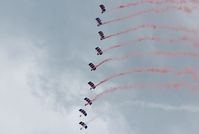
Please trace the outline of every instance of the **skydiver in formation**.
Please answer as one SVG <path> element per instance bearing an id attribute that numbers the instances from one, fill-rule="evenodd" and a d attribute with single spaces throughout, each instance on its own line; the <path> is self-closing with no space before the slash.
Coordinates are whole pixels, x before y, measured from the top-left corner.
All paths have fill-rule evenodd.
<path id="1" fill-rule="evenodd" d="M 96 47 L 95 50 L 97 51 L 97 55 L 102 55 L 103 53 L 103 51 L 98 47 Z"/>
<path id="2" fill-rule="evenodd" d="M 97 27 L 98 26 L 102 25 L 102 22 L 100 18 L 96 18 L 97 23 Z"/>
<path id="3" fill-rule="evenodd" d="M 96 66 L 92 63 L 87 64 L 91 67 L 91 71 L 95 71 L 96 70 Z"/>
<path id="4" fill-rule="evenodd" d="M 101 10 L 101 13 L 104 13 L 106 10 L 105 6 L 102 4 L 100 5 L 99 6 Z"/>
<path id="5" fill-rule="evenodd" d="M 79 109 L 79 112 L 83 114 L 85 116 L 87 116 L 87 114 L 85 110 L 81 109 Z M 82 116 L 80 113 L 80 118 Z"/>
<path id="6" fill-rule="evenodd" d="M 83 126 L 83 128 L 87 129 L 88 128 L 86 124 L 84 122 L 80 121 L 79 123 L 82 127 L 80 129 L 81 131 Z"/>
<path id="7" fill-rule="evenodd" d="M 90 86 L 91 87 L 90 90 L 93 89 L 97 88 L 96 87 L 93 83 L 94 82 L 89 81 L 88 83 Z"/>
<path id="8" fill-rule="evenodd" d="M 83 128 L 86 129 L 89 127 L 84 122 L 80 121 L 79 123 L 82 127 L 79 129 L 82 130 Z M 89 98 L 85 97 L 84 99 L 86 102 L 85 106 L 90 105 L 92 105 L 92 102 Z M 106 39 L 105 38 L 104 33 L 101 31 L 98 32 L 98 33 L 100 36 L 100 40 Z M 97 55 L 101 55 L 103 54 L 102 50 L 98 47 L 96 47 Z M 101 13 L 104 13 L 106 10 L 104 5 L 102 4 L 100 5 L 99 6 L 101 10 Z M 91 71 L 92 71 L 96 70 L 96 66 L 92 63 L 89 63 L 90 68 L 91 66 Z M 98 26 L 102 25 L 102 22 L 100 18 L 96 18 L 97 23 L 97 27 Z M 88 83 L 91 87 L 90 89 L 95 89 L 96 87 L 90 80 Z M 87 116 L 87 114 L 85 110 L 81 109 L 79 109 L 79 112 L 85 116 Z M 80 117 L 82 116 L 81 114 Z"/>
<path id="9" fill-rule="evenodd" d="M 89 103 L 89 105 L 92 105 L 92 102 L 89 98 L 85 97 L 84 99 L 87 103 L 85 105 L 86 107 Z"/>
<path id="10" fill-rule="evenodd" d="M 98 32 L 98 33 L 100 36 L 100 40 L 106 39 L 105 38 L 104 33 L 101 31 Z"/>

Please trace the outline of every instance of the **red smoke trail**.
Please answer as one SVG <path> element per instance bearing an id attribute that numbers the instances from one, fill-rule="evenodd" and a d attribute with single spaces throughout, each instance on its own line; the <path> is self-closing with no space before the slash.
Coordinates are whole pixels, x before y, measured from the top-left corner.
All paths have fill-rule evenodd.
<path id="1" fill-rule="evenodd" d="M 181 5 L 190 3 L 197 4 L 199 3 L 199 1 L 195 0 L 140 0 L 136 2 L 125 3 L 127 4 L 122 4 L 113 9 L 113 10 L 116 9 L 114 10 L 125 8 L 137 6 L 145 4 L 170 4 L 168 3 L 172 4 Z"/>
<path id="2" fill-rule="evenodd" d="M 186 75 L 187 75 L 187 74 L 191 76 L 193 80 L 196 80 L 194 81 L 199 82 L 199 71 L 197 69 L 189 67 L 188 67 L 186 68 L 185 68 L 176 73 L 176 75 L 182 77 L 180 76 Z"/>
<path id="3" fill-rule="evenodd" d="M 137 31 L 137 30 L 145 28 L 159 29 L 163 29 L 176 31 L 180 32 L 178 31 L 182 32 L 186 32 L 194 34 L 194 35 L 197 34 L 198 31 L 196 29 L 192 29 L 181 26 L 166 25 L 150 24 L 141 24 L 135 27 L 132 27 L 122 31 L 115 33 L 112 34 L 107 36 L 106 38 L 108 38 L 112 37 L 117 36 L 131 32 Z"/>
<path id="4" fill-rule="evenodd" d="M 95 67 L 97 68 L 103 64 L 112 60 L 114 60 L 112 58 L 108 58 L 96 64 Z"/>
<path id="5" fill-rule="evenodd" d="M 194 81 L 199 82 L 199 72 L 195 69 L 188 67 L 190 68 L 186 68 L 181 70 L 180 71 L 168 68 L 158 67 L 147 67 L 143 68 L 131 68 L 125 71 L 115 74 L 112 75 L 99 82 L 100 83 L 96 84 L 96 87 L 114 78 L 129 74 L 130 73 L 154 73 L 165 74 L 169 74 L 169 73 L 179 77 L 183 75 L 190 75 Z"/>
<path id="6" fill-rule="evenodd" d="M 147 40 L 152 40 L 156 41 L 160 40 L 160 37 L 156 36 L 143 36 L 145 37 L 140 37 L 136 39 L 121 43 L 114 45 L 111 46 L 105 49 L 103 49 L 103 52 L 106 52 L 112 49 L 118 48 L 123 46 L 130 45 L 130 44 L 135 45 L 135 43 L 141 42 Z"/>
<path id="7" fill-rule="evenodd" d="M 147 88 L 154 89 L 163 89 L 167 88 L 168 89 L 172 89 L 179 90 L 181 88 L 186 88 L 191 90 L 195 90 L 199 89 L 199 85 L 198 83 L 194 84 L 193 83 L 191 84 L 186 83 L 185 81 L 180 81 L 182 82 L 177 82 L 163 83 L 153 84 L 139 83 L 121 85 L 116 87 L 112 87 L 106 90 L 101 93 L 97 94 L 92 100 L 92 102 L 96 101 L 96 100 L 105 95 L 109 93 L 111 93 L 115 91 L 123 90 L 136 89 L 143 89 Z"/>
<path id="8" fill-rule="evenodd" d="M 129 74 L 130 73 L 139 73 L 137 72 L 142 73 L 148 73 L 146 72 L 150 73 L 148 72 L 153 73 L 157 73 L 164 74 L 173 72 L 172 69 L 166 68 L 154 67 L 150 67 L 152 68 L 131 68 L 123 72 L 122 72 L 115 74 L 112 75 L 99 82 L 100 83 L 96 84 L 96 87 L 114 78 Z"/>
<path id="9" fill-rule="evenodd" d="M 186 13 L 191 13 L 192 11 L 192 9 L 188 7 L 184 8 L 186 7 L 180 7 L 172 6 L 170 7 L 156 8 L 146 9 L 148 10 L 143 10 L 131 13 L 130 14 L 130 15 L 122 17 L 121 17 L 107 21 L 105 21 L 102 23 L 103 25 L 115 22 L 122 21 L 129 19 L 133 17 L 134 17 L 146 14 L 155 13 L 159 14 L 170 11 L 177 10 L 184 11 Z"/>
<path id="10" fill-rule="evenodd" d="M 197 58 L 195 59 L 199 58 L 199 53 L 194 53 L 190 51 L 176 51 L 178 52 L 174 51 L 154 51 L 156 52 L 151 52 L 152 57 L 153 55 L 156 56 L 168 56 L 179 57 L 183 57 L 181 56 L 186 57 Z M 149 54 L 150 56 L 150 53 Z"/>
<path id="11" fill-rule="evenodd" d="M 187 36 L 182 36 L 175 39 L 166 39 L 162 38 L 159 36 L 143 36 L 145 37 L 140 37 L 136 39 L 130 40 L 126 42 L 121 43 L 114 45 L 111 46 L 107 48 L 103 49 L 103 52 L 106 52 L 116 48 L 122 47 L 128 45 L 137 45 L 137 43 L 148 40 L 156 41 L 162 43 L 173 43 L 173 44 L 177 43 L 177 45 L 182 45 L 178 43 L 185 42 L 191 42 L 193 47 L 195 48 L 199 48 L 199 39 Z"/>
<path id="12" fill-rule="evenodd" d="M 134 52 L 136 53 L 131 53 L 127 55 L 120 57 L 116 57 L 104 59 L 104 60 L 100 62 L 95 65 L 96 67 L 97 68 L 102 65 L 108 62 L 112 61 L 116 61 L 123 60 L 127 59 L 131 57 L 132 59 L 132 57 L 137 58 L 145 55 L 141 54 L 143 53 L 138 53 Z"/>
<path id="13" fill-rule="evenodd" d="M 150 52 L 132 52 L 126 55 L 119 57 L 114 57 L 105 59 L 102 61 L 96 64 L 96 66 L 97 68 L 102 65 L 108 62 L 115 61 L 125 60 L 131 58 L 139 58 L 152 56 L 156 57 L 159 56 L 157 57 L 161 56 L 172 57 L 177 57 L 181 58 L 184 57 L 188 57 L 192 58 L 197 59 L 199 58 L 199 53 L 195 53 L 190 51 L 154 51 Z"/>
<path id="14" fill-rule="evenodd" d="M 97 115 L 95 116 L 85 123 L 87 124 L 87 125 L 92 122 L 96 120 L 99 116 L 100 115 Z"/>

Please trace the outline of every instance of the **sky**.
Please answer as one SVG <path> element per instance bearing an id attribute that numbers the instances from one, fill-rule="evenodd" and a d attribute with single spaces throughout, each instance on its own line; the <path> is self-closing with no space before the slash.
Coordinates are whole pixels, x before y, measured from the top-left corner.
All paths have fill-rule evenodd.
<path id="1" fill-rule="evenodd" d="M 89 134 L 188 134 L 198 134 L 199 130 L 198 126 L 199 122 L 199 87 L 194 79 L 199 66 L 197 58 L 186 56 L 153 56 L 148 55 L 143 57 L 130 58 L 108 62 L 91 72 L 88 63 L 92 62 L 97 63 L 107 58 L 111 58 L 123 56 L 129 53 L 138 52 L 165 51 L 181 51 L 198 52 L 198 48 L 192 46 L 190 42 L 165 43 L 152 40 L 139 42 L 135 45 L 129 45 L 119 48 L 110 50 L 99 56 L 96 55 L 95 49 L 96 45 L 103 49 L 119 43 L 146 36 L 158 36 L 169 39 L 174 39 L 183 35 L 189 36 L 197 39 L 199 35 L 195 33 L 164 29 L 159 29 L 145 28 L 105 39 L 101 41 L 97 32 L 102 29 L 106 36 L 142 24 L 151 24 L 181 26 L 199 31 L 199 12 L 197 3 L 192 4 L 187 3 L 179 10 L 173 10 L 160 13 L 147 13 L 142 15 L 134 16 L 128 19 L 103 25 L 99 27 L 96 26 L 95 18 L 99 17 L 103 20 L 111 20 L 115 18 L 126 16 L 134 12 L 141 11 L 153 8 L 162 9 L 169 6 L 176 6 L 173 4 L 153 4 L 147 3 L 122 9 L 114 9 L 120 5 L 131 2 L 135 2 L 135 0 L 86 0 L 83 2 L 79 0 L 0 0 L 0 93 L 0 134 L 7 134 L 78 134 L 82 133 Z M 177 71 L 189 68 L 197 70 L 190 76 L 188 71 L 180 75 L 151 73 L 129 73 L 120 77 L 114 78 L 100 85 L 94 90 L 89 90 L 88 81 L 97 83 L 114 74 L 126 71 L 130 68 L 148 68 L 153 67 L 172 68 Z M 177 89 L 170 87 L 155 87 L 158 83 L 175 82 L 180 82 L 183 84 L 196 84 L 195 90 L 190 89 L 189 87 L 183 86 Z M 124 84 L 124 88 L 119 88 L 114 92 L 108 92 L 96 99 L 91 106 L 84 107 L 84 97 L 94 98 L 95 96 L 108 90 L 112 87 L 117 87 Z M 89 129 L 80 131 L 79 121 L 83 121 L 87 123 Z M 87 117 L 79 117 L 80 113 L 77 111 L 81 108 L 85 109 L 89 113 Z M 132 85 L 135 83 L 149 84 L 145 88 L 130 86 L 128 89 L 125 85 Z M 98 5 L 104 4 L 108 11 L 102 14 Z M 188 13 L 185 6 L 189 7 L 193 11 Z"/>

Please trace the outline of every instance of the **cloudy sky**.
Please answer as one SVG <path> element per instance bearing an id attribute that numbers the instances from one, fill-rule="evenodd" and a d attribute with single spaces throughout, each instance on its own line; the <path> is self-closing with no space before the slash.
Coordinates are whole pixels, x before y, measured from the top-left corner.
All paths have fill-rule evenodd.
<path id="1" fill-rule="evenodd" d="M 107 35 L 145 23 L 164 25 L 181 26 L 199 31 L 198 9 L 199 5 L 185 3 L 193 11 L 188 13 L 186 7 L 181 10 L 173 10 L 161 13 L 150 13 L 134 17 L 127 20 L 108 24 L 100 27 L 96 26 L 95 18 L 99 16 L 103 20 L 109 20 L 128 15 L 133 12 L 154 8 L 162 8 L 174 5 L 170 4 L 157 5 L 159 4 L 142 4 L 138 6 L 117 10 L 110 10 L 103 14 L 100 13 L 99 4 L 104 4 L 108 9 L 112 9 L 124 3 L 133 2 L 133 0 L 84 0 L 86 1 L 75 0 L 0 0 L 0 112 L 0 134 L 7 134 L 77 134 L 81 133 L 92 134 L 187 134 L 198 134 L 199 130 L 198 126 L 199 122 L 199 92 L 191 90 L 187 87 L 182 87 L 178 90 L 163 88 L 130 88 L 124 91 L 119 90 L 102 96 L 95 101 L 92 106 L 84 107 L 83 97 L 93 98 L 97 94 L 107 90 L 111 87 L 139 82 L 153 85 L 158 83 L 184 81 L 192 85 L 194 82 L 189 75 L 183 75 L 181 78 L 171 74 L 165 75 L 160 75 L 152 73 L 131 73 L 127 75 L 113 79 L 101 85 L 94 90 L 90 91 L 87 82 L 92 80 L 95 84 L 114 73 L 122 72 L 131 67 L 166 67 L 181 70 L 185 68 L 194 68 L 196 71 L 199 66 L 197 58 L 183 57 L 151 57 L 131 58 L 123 60 L 109 62 L 103 65 L 94 72 L 91 72 L 88 66 L 89 62 L 96 63 L 108 57 L 122 56 L 130 52 L 147 52 L 159 50 L 177 51 L 180 50 L 198 53 L 197 49 L 192 47 L 191 42 L 182 42 L 175 45 L 153 41 L 145 41 L 138 43 L 140 45 L 131 45 L 109 51 L 101 56 L 97 56 L 94 47 L 99 46 L 102 48 L 106 48 L 112 45 L 140 37 L 152 35 L 170 39 L 184 35 L 197 38 L 199 35 L 186 32 L 182 32 L 173 30 L 153 29 L 148 28 L 125 34 L 100 41 L 97 33 L 100 29 Z M 88 117 L 79 118 L 78 108 L 84 108 L 88 113 Z M 79 120 L 87 123 L 89 129 L 80 131 Z"/>

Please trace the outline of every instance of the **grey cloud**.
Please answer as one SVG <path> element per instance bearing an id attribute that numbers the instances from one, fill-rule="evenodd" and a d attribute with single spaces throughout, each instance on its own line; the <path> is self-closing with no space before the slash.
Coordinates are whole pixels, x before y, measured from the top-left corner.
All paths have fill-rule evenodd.
<path id="1" fill-rule="evenodd" d="M 38 125 L 27 123 L 34 126 L 29 128 L 32 132 L 27 132 L 36 134 L 43 133 L 62 133 L 66 132 L 75 133 L 79 133 L 78 120 L 75 120 L 76 114 L 75 108 L 83 105 L 82 98 L 86 96 L 92 97 L 96 94 L 114 85 L 118 85 L 124 83 L 132 83 L 137 81 L 160 82 L 167 80 L 173 80 L 172 75 L 165 78 L 158 76 L 135 74 L 115 79 L 97 89 L 91 93 L 86 83 L 90 80 L 97 82 L 115 72 L 122 71 L 133 66 L 168 66 L 179 68 L 189 65 L 197 67 L 198 65 L 195 60 L 187 58 L 180 59 L 174 58 L 157 58 L 151 59 L 150 57 L 131 59 L 125 61 L 108 63 L 94 72 L 89 72 L 88 61 L 97 62 L 109 56 L 112 57 L 120 55 L 133 51 L 147 51 L 160 49 L 177 50 L 179 47 L 170 47 L 159 44 L 155 42 L 140 43 L 139 45 L 126 47 L 113 51 L 100 57 L 95 55 L 94 48 L 97 46 L 104 47 L 140 36 L 149 35 L 159 35 L 167 37 L 175 37 L 181 34 L 171 31 L 162 32 L 161 30 L 154 31 L 149 29 L 145 31 L 141 30 L 107 40 L 103 42 L 98 39 L 97 30 L 103 30 L 106 34 L 115 32 L 143 22 L 150 23 L 159 23 L 179 25 L 182 24 L 191 27 L 193 16 L 191 20 L 182 22 L 187 17 L 178 13 L 165 13 L 163 17 L 157 14 L 152 14 L 135 18 L 124 22 L 97 28 L 94 20 L 97 15 L 104 19 L 109 19 L 113 17 L 122 16 L 127 14 L 131 11 L 142 10 L 149 7 L 149 5 L 135 7 L 102 15 L 99 12 L 98 4 L 104 3 L 111 6 L 122 1 L 109 2 L 105 1 L 76 1 L 62 0 L 58 1 L 46 0 L 32 0 L 8 1 L 0 1 L 0 16 L 2 21 L 0 23 L 0 39 L 4 40 L 0 45 L 1 49 L 8 53 L 13 62 L 13 66 L 17 65 L 26 66 L 27 62 L 30 70 L 26 75 L 28 86 L 36 98 L 54 106 L 56 110 L 67 114 L 67 119 L 60 123 L 61 127 L 57 126 L 53 129 L 53 125 L 47 126 L 48 121 L 44 122 L 52 115 L 45 116 L 45 120 L 40 121 L 47 124 L 38 129 Z M 92 113 L 99 112 L 102 116 L 90 123 L 88 133 L 98 133 L 102 132 L 106 133 L 123 134 L 154 134 L 158 133 L 185 134 L 189 133 L 194 134 L 198 134 L 199 130 L 197 125 L 199 121 L 197 114 L 184 113 L 176 108 L 169 106 L 155 105 L 158 103 L 178 105 L 193 105 L 198 106 L 198 93 L 192 94 L 187 88 L 180 91 L 165 91 L 132 89 L 132 91 L 120 91 L 106 95 L 94 102 L 93 106 L 88 108 L 94 109 Z M 149 102 L 146 104 L 141 103 L 142 107 L 131 105 L 120 106 L 121 103 L 135 99 Z M 44 111 L 39 114 L 41 119 L 48 111 Z M 189 107 L 180 107 L 181 110 L 185 110 L 191 111 Z M 52 114 L 56 119 L 51 118 L 51 121 L 56 120 L 58 123 L 57 114 Z M 66 122 L 70 124 L 68 128 L 64 128 Z M 157 107 L 164 110 L 160 111 L 151 107 Z M 165 110 L 173 110 L 169 113 L 164 111 Z M 187 49 L 187 47 L 182 47 L 179 49 Z M 11 128 L 15 125 L 11 123 Z M 151 101 L 156 104 L 150 104 Z M 37 109 L 36 105 L 33 109 Z"/>

